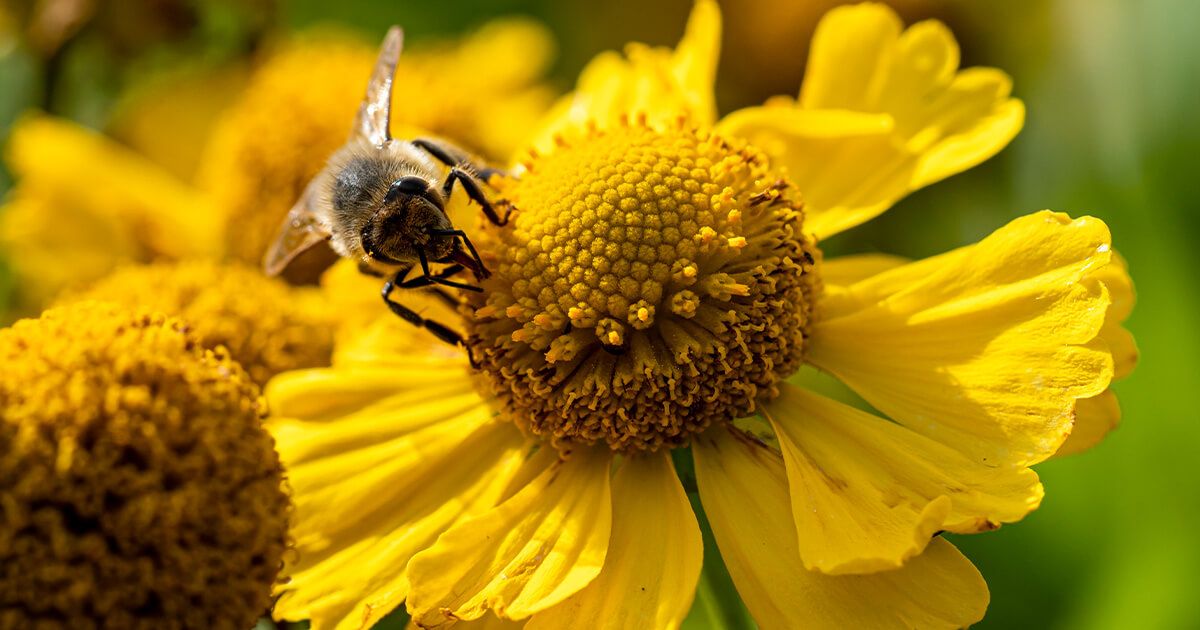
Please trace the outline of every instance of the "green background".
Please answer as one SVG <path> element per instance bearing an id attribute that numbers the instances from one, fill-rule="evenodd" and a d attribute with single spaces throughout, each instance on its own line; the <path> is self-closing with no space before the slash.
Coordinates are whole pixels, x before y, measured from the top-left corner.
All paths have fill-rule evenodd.
<path id="1" fill-rule="evenodd" d="M 992 2 L 904 1 L 898 6 L 908 21 L 935 16 L 948 22 L 962 43 L 964 65 L 991 65 L 1009 71 L 1029 113 L 1024 131 L 1008 149 L 985 165 L 910 196 L 882 218 L 823 244 L 829 254 L 878 251 L 921 257 L 973 242 L 1018 215 L 1044 208 L 1101 217 L 1112 227 L 1116 248 L 1128 259 L 1140 298 L 1129 325 L 1138 341 L 1143 359 L 1132 377 L 1116 385 L 1124 412 L 1123 425 L 1095 450 L 1039 466 L 1048 494 L 1042 508 L 1021 522 L 984 535 L 954 538 L 988 580 L 993 599 L 983 628 L 1200 628 L 1200 496 L 1197 447 L 1200 442 L 1200 415 L 1195 411 L 1200 357 L 1197 238 L 1200 234 L 1200 119 L 1194 112 L 1200 101 L 1200 3 L 1183 0 L 1079 0 Z M 39 106 L 101 128 L 120 93 L 141 78 L 180 64 L 217 63 L 246 54 L 263 33 L 333 22 L 355 27 L 374 39 L 391 23 L 401 23 L 412 38 L 456 33 L 496 15 L 525 14 L 541 18 L 555 34 L 560 49 L 551 77 L 562 90 L 591 55 L 631 40 L 673 45 L 690 6 L 686 0 L 570 3 L 541 0 L 393 2 L 378 0 L 259 2 L 253 11 L 233 2 L 177 2 L 192 13 L 186 30 L 114 52 L 103 47 L 103 32 L 85 30 L 58 67 L 52 91 L 43 80 L 48 65 L 17 38 L 0 38 L 0 133 L 26 107 Z M 813 21 L 766 0 L 724 1 L 727 29 L 718 91 L 723 112 L 757 102 L 771 93 L 795 93 Z M 785 14 L 792 17 L 787 44 L 766 58 L 734 40 L 734 33 L 750 33 Z M 724 615 L 737 627 L 738 613 L 719 609 L 725 585 L 718 575 L 704 582 L 716 603 L 689 625 Z M 12 285 L 0 266 L 0 313 Z M 6 193 L 10 182 L 0 173 L 0 193 Z"/>

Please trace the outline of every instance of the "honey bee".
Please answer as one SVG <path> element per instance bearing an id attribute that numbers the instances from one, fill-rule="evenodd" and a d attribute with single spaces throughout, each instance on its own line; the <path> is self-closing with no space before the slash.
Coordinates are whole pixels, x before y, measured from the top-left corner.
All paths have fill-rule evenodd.
<path id="1" fill-rule="evenodd" d="M 450 279 L 467 269 L 480 281 L 490 275 L 466 233 L 452 225 L 445 208 L 456 182 L 492 223 L 504 226 L 509 214 L 500 215 L 484 193 L 480 182 L 502 171 L 477 164 L 466 151 L 439 139 L 420 138 L 409 141 L 391 138 L 389 127 L 393 80 L 403 43 L 402 29 L 393 26 L 386 35 L 348 141 L 329 158 L 325 167 L 309 184 L 289 212 L 263 262 L 267 275 L 279 275 L 298 254 L 325 241 L 341 256 L 357 260 L 364 272 L 388 278 L 382 289 L 382 298 L 393 313 L 449 343 L 466 347 L 459 333 L 426 318 L 390 298 L 394 290 L 436 286 L 481 292 L 481 287 Z M 449 263 L 445 268 L 432 272 L 429 263 Z M 408 276 L 417 268 L 420 275 Z"/>

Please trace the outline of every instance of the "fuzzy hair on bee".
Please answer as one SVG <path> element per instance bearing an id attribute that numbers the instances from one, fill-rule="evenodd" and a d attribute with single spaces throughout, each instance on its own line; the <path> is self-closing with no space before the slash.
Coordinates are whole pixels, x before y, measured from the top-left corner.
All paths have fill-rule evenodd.
<path id="1" fill-rule="evenodd" d="M 430 322 L 390 298 L 392 290 L 438 286 L 477 291 L 481 288 L 450 278 L 467 270 L 479 281 L 490 275 L 466 233 L 452 225 L 445 207 L 457 184 L 495 225 L 505 225 L 508 215 L 501 216 L 486 195 L 481 183 L 501 171 L 480 164 L 469 153 L 439 138 L 392 139 L 389 128 L 393 79 L 404 39 L 400 27 L 393 27 L 387 32 L 348 141 L 329 158 L 323 170 L 310 182 L 285 219 L 263 261 L 267 275 L 279 275 L 297 255 L 325 241 L 341 256 L 358 261 L 360 267 L 390 278 L 383 287 L 383 299 L 394 313 L 451 343 L 463 345 L 457 334 L 436 322 Z M 429 263 L 444 263 L 445 267 L 434 272 Z"/>

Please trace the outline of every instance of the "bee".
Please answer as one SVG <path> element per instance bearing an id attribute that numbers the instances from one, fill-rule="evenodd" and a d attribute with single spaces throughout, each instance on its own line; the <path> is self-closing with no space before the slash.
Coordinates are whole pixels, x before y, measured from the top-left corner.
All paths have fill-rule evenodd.
<path id="1" fill-rule="evenodd" d="M 467 270 L 480 282 L 490 274 L 464 230 L 454 228 L 444 208 L 457 183 L 494 225 L 506 225 L 511 208 L 502 217 L 483 192 L 481 182 L 502 171 L 478 164 L 469 153 L 440 139 L 420 138 L 409 141 L 392 138 L 389 129 L 393 81 L 403 42 L 402 29 L 394 26 L 387 32 L 348 141 L 329 158 L 325 167 L 314 177 L 287 215 L 263 261 L 267 275 L 279 275 L 297 255 L 325 241 L 341 256 L 359 261 L 361 271 L 388 278 L 382 289 L 383 301 L 394 314 L 451 344 L 466 347 L 460 334 L 437 322 L 428 320 L 391 298 L 393 290 L 441 286 L 479 292 L 480 287 L 451 278 Z M 430 263 L 448 264 L 437 272 L 431 270 Z M 421 273 L 409 277 L 416 268 Z"/>

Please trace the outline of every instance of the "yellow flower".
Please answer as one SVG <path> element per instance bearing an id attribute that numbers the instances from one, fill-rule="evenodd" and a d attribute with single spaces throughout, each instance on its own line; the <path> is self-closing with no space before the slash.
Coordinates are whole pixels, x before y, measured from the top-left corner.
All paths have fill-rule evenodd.
<path id="1" fill-rule="evenodd" d="M 329 365 L 332 348 L 332 326 L 334 319 L 312 289 L 291 288 L 280 280 L 266 277 L 257 269 L 235 263 L 222 265 L 208 260 L 123 267 L 82 291 L 65 293 L 59 301 L 69 303 L 92 300 L 108 301 L 139 309 L 178 317 L 187 323 L 189 330 L 208 348 L 224 347 L 257 384 L 265 384 L 269 378 L 283 371 Z"/>
<path id="2" fill-rule="evenodd" d="M 258 265 L 284 216 L 330 154 L 344 143 L 374 63 L 374 47 L 351 37 L 328 35 L 289 43 L 266 60 L 254 73 L 242 97 L 218 125 L 202 160 L 201 182 L 224 212 L 229 252 L 233 258 Z M 544 28 L 528 21 L 513 19 L 493 22 L 459 42 L 422 47 L 419 43 L 403 54 L 396 77 L 392 123 L 397 136 L 442 135 L 494 158 L 507 158 L 549 104 L 553 94 L 538 83 L 552 47 Z"/>
<path id="3" fill-rule="evenodd" d="M 216 211 L 204 197 L 155 164 L 99 134 L 66 121 L 33 113 L 20 119 L 12 131 L 7 148 L 7 162 L 18 182 L 0 212 L 0 247 L 18 280 L 22 305 L 29 310 L 40 308 L 67 286 L 84 284 L 107 273 L 120 263 L 216 256 L 219 249 L 219 233 L 212 219 Z"/>
<path id="4" fill-rule="evenodd" d="M 314 627 L 365 628 L 404 601 L 416 624 L 432 628 L 459 620 L 528 620 L 528 627 L 676 628 L 690 609 L 701 567 L 701 531 L 672 460 L 693 461 L 699 495 L 722 557 L 748 609 L 762 628 L 964 627 L 982 619 L 990 596 L 979 572 L 938 532 L 975 533 L 1018 520 L 1038 506 L 1044 491 L 1031 465 L 1092 443 L 1111 425 L 1109 381 L 1130 369 L 1137 353 L 1120 325 L 1132 303 L 1132 286 L 1102 221 L 1043 211 L 1017 219 L 976 244 L 916 262 L 876 256 L 823 261 L 815 240 L 872 218 L 909 191 L 970 167 L 1001 149 L 1022 125 L 1022 104 L 1008 97 L 1008 79 L 995 69 L 958 70 L 957 45 L 942 25 L 927 21 L 904 30 L 892 11 L 875 3 L 834 9 L 820 24 L 800 99 L 743 110 L 714 122 L 710 104 L 720 19 L 714 2 L 701 0 L 676 51 L 633 48 L 628 59 L 605 54 L 584 71 L 578 90 L 554 109 L 516 178 L 492 182 L 500 199 L 519 210 L 507 227 L 477 226 L 471 233 L 493 272 L 481 295 L 466 298 L 461 324 L 480 371 L 468 371 L 465 359 L 385 341 L 406 324 L 382 319 L 339 346 L 331 368 L 282 374 L 267 386 L 272 425 L 295 492 L 295 556 L 275 609 L 277 618 L 314 620 Z M 867 412 L 788 381 L 801 364 L 834 376 L 872 406 Z M 1088 436 L 1071 446 L 1073 426 Z"/>
<path id="5" fill-rule="evenodd" d="M 194 183 L 206 143 L 221 116 L 239 97 L 248 79 L 249 69 L 242 63 L 211 67 L 185 67 L 141 80 L 121 95 L 106 129 L 112 136 L 163 167 L 184 182 Z"/>
<path id="6" fill-rule="evenodd" d="M 0 518 L 0 628 L 62 627 L 249 627 L 267 606 L 284 551 L 289 501 L 281 486 L 283 472 L 270 435 L 262 428 L 259 389 L 223 351 L 205 351 L 179 320 L 127 311 L 109 303 L 87 302 L 50 311 L 0 331 Z"/>

